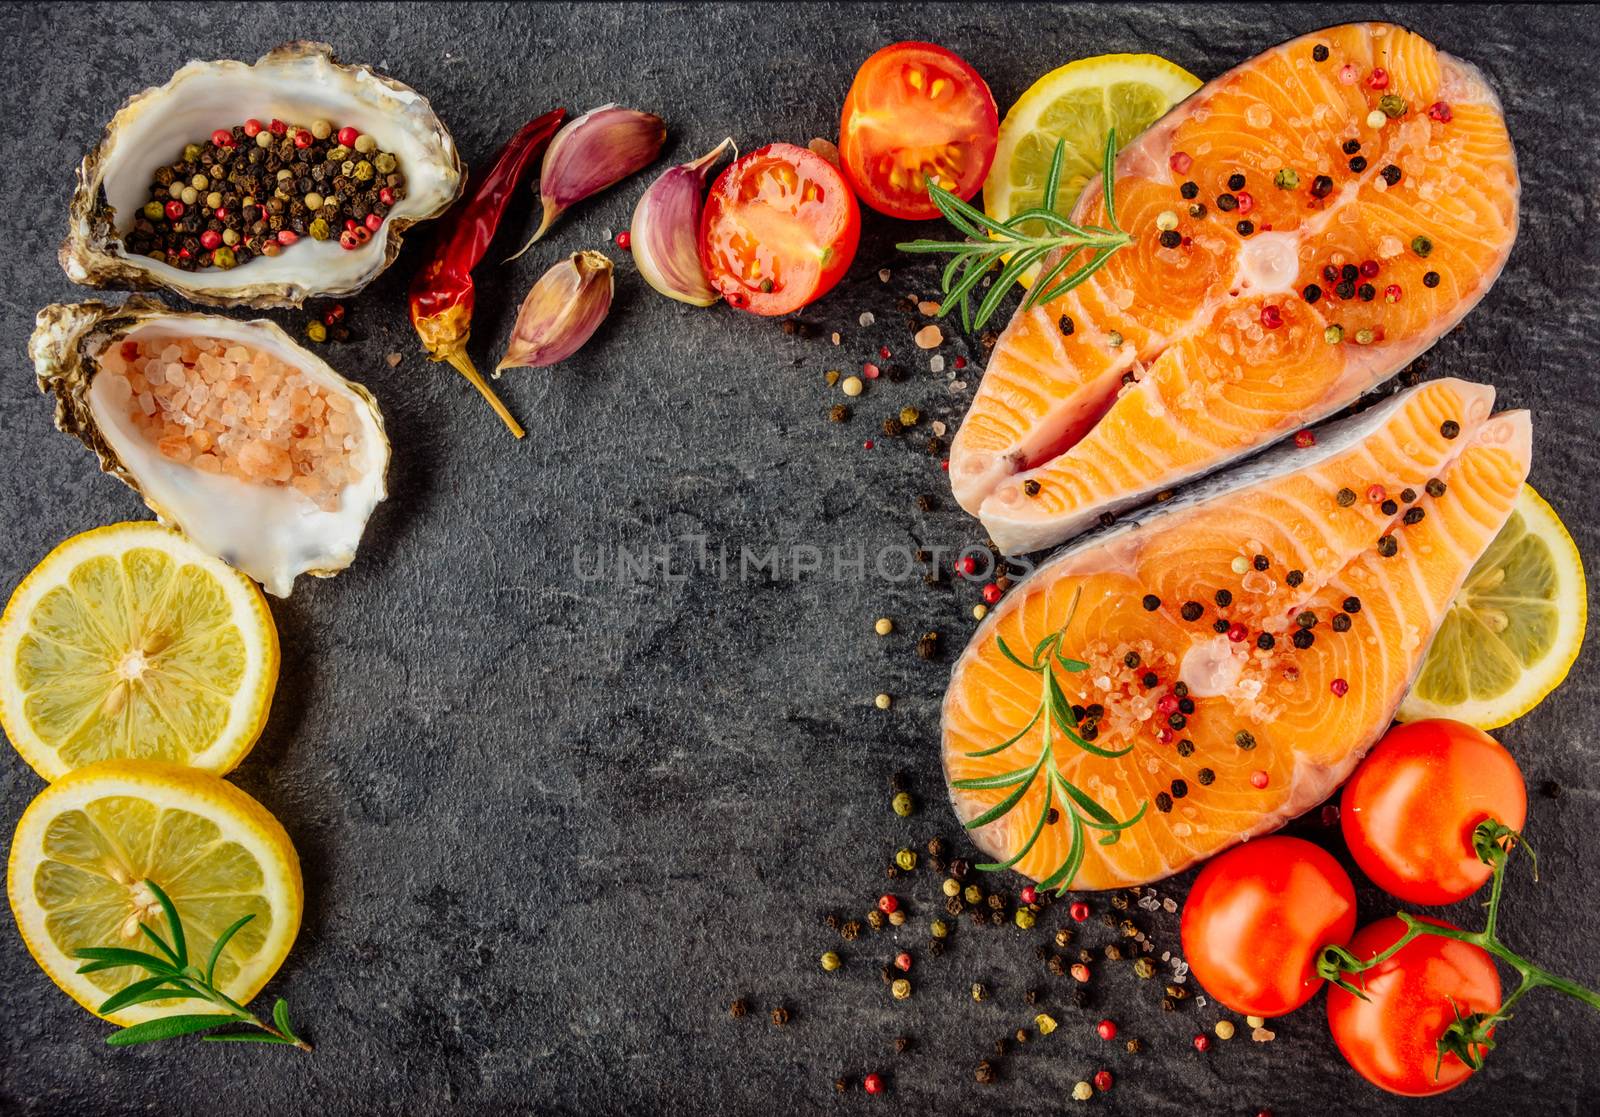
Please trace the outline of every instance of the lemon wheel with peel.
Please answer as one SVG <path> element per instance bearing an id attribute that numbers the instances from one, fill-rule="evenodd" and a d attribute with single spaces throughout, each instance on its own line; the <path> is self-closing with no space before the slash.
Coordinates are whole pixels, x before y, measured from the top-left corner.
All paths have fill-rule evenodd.
<path id="1" fill-rule="evenodd" d="M 259 992 L 283 962 L 298 932 L 304 902 L 299 861 L 286 831 L 267 810 L 247 794 L 218 776 L 156 760 L 108 760 L 78 769 L 45 788 L 24 811 L 13 838 L 8 866 L 7 890 L 15 920 L 31 954 L 57 985 L 93 1013 L 113 993 L 149 974 L 128 966 L 79 975 L 75 949 L 112 946 L 149 951 L 152 945 L 139 929 L 141 921 L 166 935 L 162 911 L 144 881 L 152 881 L 169 895 L 181 920 L 191 958 L 207 960 L 218 936 L 243 915 L 252 917 L 225 945 L 214 972 L 220 991 L 242 1004 Z M 104 1017 L 124 1027 L 169 1014 L 214 1011 L 205 1001 L 174 999 L 137 1004 Z"/>
<path id="2" fill-rule="evenodd" d="M 1099 175 L 1108 131 L 1115 127 L 1119 150 L 1203 84 L 1194 75 L 1161 57 L 1149 54 L 1109 54 L 1073 61 L 1041 77 L 1014 104 L 1001 124 L 995 159 L 982 191 L 986 213 L 1000 222 L 1042 203 L 1045 181 L 1058 141 L 1065 141 L 1062 176 L 1056 207 L 1067 213 L 1090 178 Z M 1031 284 L 1036 268 L 1021 277 L 1024 284 Z"/>
<path id="3" fill-rule="evenodd" d="M 149 521 L 110 525 L 72 537 L 53 550 L 16 588 L 0 622 L 0 721 L 13 745 L 42 777 L 53 780 L 82 765 L 117 757 L 165 760 L 221 774 L 233 768 L 255 743 L 265 725 L 278 675 L 280 645 L 266 600 L 252 581 L 170 529 Z"/>
<path id="4" fill-rule="evenodd" d="M 1534 708 L 1565 678 L 1581 648 L 1586 625 L 1587 588 L 1582 562 L 1577 546 L 1553 509 L 1531 486 L 1525 486 L 1508 521 L 1474 567 L 1443 618 L 1413 687 L 1396 715 L 1401 722 L 1440 717 L 1456 719 L 1486 730 L 1506 725 Z"/>

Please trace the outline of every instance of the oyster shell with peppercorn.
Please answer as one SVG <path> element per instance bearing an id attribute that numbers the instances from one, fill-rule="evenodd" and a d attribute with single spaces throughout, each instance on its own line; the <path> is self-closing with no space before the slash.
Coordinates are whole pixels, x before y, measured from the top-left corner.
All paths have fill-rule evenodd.
<path id="1" fill-rule="evenodd" d="M 464 179 L 453 139 L 423 95 L 364 66 L 338 64 L 327 43 L 295 42 L 282 45 L 252 64 L 237 61 L 189 62 L 165 84 L 131 96 L 112 119 L 99 146 L 83 159 L 71 205 L 69 232 L 59 251 L 62 267 L 74 282 L 99 287 L 167 288 L 204 305 L 261 307 L 299 306 L 307 297 L 352 295 L 378 276 L 398 255 L 404 230 L 445 211 L 460 192 Z M 176 265 L 130 249 L 126 244 L 152 197 L 153 175 L 216 132 L 231 132 L 248 119 L 280 121 L 295 129 L 309 129 L 320 120 L 370 136 L 404 176 L 404 191 L 381 211 L 377 230 L 362 229 L 360 247 L 342 246 L 337 228 L 327 240 L 304 236 L 275 255 L 256 255 L 233 267 Z"/>
<path id="2" fill-rule="evenodd" d="M 390 447 L 374 397 L 295 343 L 274 323 L 175 311 L 137 295 L 120 307 L 95 302 L 50 305 L 39 313 L 29 347 L 41 390 L 55 395 L 57 428 L 82 440 L 100 459 L 101 467 L 136 490 L 161 521 L 177 527 L 200 546 L 240 569 L 276 596 L 289 596 L 296 575 L 332 576 L 351 564 L 370 514 L 385 495 Z"/>

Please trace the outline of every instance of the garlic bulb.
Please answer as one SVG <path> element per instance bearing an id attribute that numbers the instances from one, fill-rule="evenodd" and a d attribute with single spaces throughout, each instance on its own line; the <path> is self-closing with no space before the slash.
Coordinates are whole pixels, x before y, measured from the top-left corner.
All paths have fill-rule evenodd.
<path id="1" fill-rule="evenodd" d="M 670 298 L 693 305 L 710 306 L 720 298 L 707 281 L 698 252 L 699 226 L 708 175 L 728 150 L 734 149 L 733 139 L 728 138 L 700 158 L 666 171 L 646 190 L 635 207 L 630 230 L 631 250 L 640 274 L 653 289 Z"/>

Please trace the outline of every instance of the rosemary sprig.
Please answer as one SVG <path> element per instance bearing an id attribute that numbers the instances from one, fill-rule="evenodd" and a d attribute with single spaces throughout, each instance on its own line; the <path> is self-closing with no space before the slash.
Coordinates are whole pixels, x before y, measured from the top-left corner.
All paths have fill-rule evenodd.
<path id="1" fill-rule="evenodd" d="M 1008 291 L 1027 271 L 1056 251 L 1061 255 L 1036 279 L 1022 305 L 1024 309 L 1055 299 L 1088 279 L 1134 238 L 1116 223 L 1113 177 L 1117 148 L 1115 129 L 1109 129 L 1101 168 L 1107 227 L 1076 224 L 1056 208 L 1066 141 L 1058 141 L 1046 179 L 1041 205 L 1014 215 L 1005 222 L 997 221 L 933 182 L 928 184 L 929 196 L 947 220 L 970 239 L 959 241 L 917 240 L 896 245 L 901 251 L 926 254 L 949 253 L 953 256 L 943 271 L 941 316 L 959 304 L 965 329 L 982 328 L 993 315 Z M 980 302 L 975 320 L 971 313 L 970 296 L 985 275 L 1008 253 L 1011 257 Z M 1047 232 L 1037 236 L 1022 227 L 1031 221 L 1044 225 Z M 1086 252 L 1090 257 L 1063 278 L 1063 273 Z"/>
<path id="2" fill-rule="evenodd" d="M 98 1010 L 105 1015 L 130 1006 L 158 1000 L 195 999 L 209 1002 L 225 1012 L 170 1015 L 125 1027 L 107 1037 L 108 1045 L 125 1046 L 174 1038 L 234 1023 L 249 1025 L 257 1031 L 216 1032 L 201 1037 L 208 1042 L 254 1042 L 294 1046 L 309 1053 L 313 1047 L 294 1033 L 284 998 L 276 999 L 271 1025 L 216 988 L 214 972 L 227 942 L 255 917 L 251 913 L 241 917 L 219 934 L 203 969 L 191 962 L 183 926 L 173 902 L 154 881 L 143 881 L 162 908 L 168 926 L 168 939 L 141 921 L 138 929 L 159 949 L 159 955 L 120 947 L 95 947 L 76 950 L 72 956 L 86 961 L 76 972 L 84 974 L 127 966 L 141 968 L 153 976 L 136 981 L 107 998 Z"/>
<path id="3" fill-rule="evenodd" d="M 1094 756 L 1112 760 L 1127 754 L 1134 746 L 1112 751 L 1095 745 L 1078 733 L 1079 722 L 1054 672 L 1057 667 L 1071 674 L 1087 670 L 1090 664 L 1066 655 L 1061 646 L 1081 598 L 1081 588 L 1075 591 L 1062 627 L 1036 644 L 1031 660 L 1023 660 L 997 635 L 998 650 L 1010 661 L 1041 679 L 1041 704 L 1021 731 L 999 744 L 964 754 L 976 758 L 992 756 L 1011 748 L 1043 722 L 1043 738 L 1040 753 L 1033 764 L 995 775 L 951 781 L 953 787 L 964 790 L 1015 789 L 996 805 L 965 824 L 969 831 L 1001 819 L 1017 806 L 1043 772 L 1045 781 L 1044 798 L 1036 825 L 1022 848 L 1006 861 L 979 864 L 981 871 L 1000 871 L 1011 867 L 1024 858 L 1040 838 L 1052 807 L 1059 798 L 1071 825 L 1069 852 L 1061 865 L 1038 885 L 1066 893 L 1087 854 L 1084 843 L 1088 830 L 1100 831 L 1099 844 L 1109 846 L 1119 841 L 1122 832 L 1140 821 L 1148 808 L 1147 800 L 1132 818 L 1121 821 L 1061 774 L 1053 753 L 1059 737 Z"/>
<path id="4" fill-rule="evenodd" d="M 1498 937 L 1498 920 L 1505 868 L 1516 847 L 1528 848 L 1518 831 L 1489 818 L 1476 826 L 1472 841 L 1478 858 L 1493 869 L 1484 929 L 1475 932 L 1424 922 L 1405 912 L 1396 913 L 1407 929 L 1391 946 L 1368 960 L 1359 960 L 1343 947 L 1330 945 L 1323 948 L 1316 966 L 1320 977 L 1365 1000 L 1367 995 L 1347 975 L 1358 975 L 1388 960 L 1417 938 L 1430 935 L 1472 943 L 1517 971 L 1521 979 L 1517 988 L 1492 1012 L 1476 1012 L 1463 1015 L 1452 1000 L 1451 1007 L 1456 1019 L 1440 1035 L 1435 1073 L 1436 1079 L 1446 1054 L 1454 1054 L 1472 1071 L 1480 1070 L 1495 1044 L 1491 1034 L 1497 1025 L 1512 1018 L 1511 1007 L 1530 990 L 1544 986 L 1571 996 L 1600 1011 L 1600 993 L 1545 970 L 1509 949 Z M 1537 880 L 1537 862 L 1534 858 L 1534 873 Z"/>

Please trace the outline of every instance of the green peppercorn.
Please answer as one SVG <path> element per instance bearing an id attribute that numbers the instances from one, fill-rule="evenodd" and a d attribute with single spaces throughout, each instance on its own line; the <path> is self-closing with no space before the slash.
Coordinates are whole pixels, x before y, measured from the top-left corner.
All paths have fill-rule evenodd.
<path id="1" fill-rule="evenodd" d="M 314 240 L 323 241 L 329 239 L 331 232 L 328 222 L 319 216 L 308 225 L 308 233 Z"/>
<path id="2" fill-rule="evenodd" d="M 385 152 L 379 152 L 372 160 L 374 166 L 378 172 L 386 175 L 393 172 L 397 166 L 397 161 L 392 154 Z"/>
<path id="3" fill-rule="evenodd" d="M 200 144 L 190 143 L 183 148 L 182 157 L 182 162 L 194 163 L 199 160 L 203 150 Z"/>
<path id="4" fill-rule="evenodd" d="M 917 853 L 908 848 L 903 848 L 896 853 L 895 862 L 898 868 L 904 871 L 914 870 L 918 861 Z"/>
<path id="5" fill-rule="evenodd" d="M 981 983 L 973 983 L 971 987 L 971 996 L 974 1001 L 981 1002 L 987 999 L 989 995 L 989 991 L 985 985 Z"/>
<path id="6" fill-rule="evenodd" d="M 1344 336 L 1344 331 L 1343 327 L 1337 324 L 1333 324 L 1326 327 L 1323 334 L 1325 342 L 1329 344 L 1338 344 L 1342 343 Z"/>
<path id="7" fill-rule="evenodd" d="M 352 175 L 358 182 L 366 182 L 371 180 L 374 176 L 374 168 L 372 164 L 365 160 L 356 163 L 353 170 Z"/>
<path id="8" fill-rule="evenodd" d="M 912 994 L 912 990 L 911 981 L 901 978 L 893 981 L 891 985 L 891 992 L 893 997 L 898 1000 L 908 999 Z"/>
<path id="9" fill-rule="evenodd" d="M 820 963 L 823 970 L 827 972 L 832 972 L 837 970 L 842 966 L 842 961 L 838 953 L 833 951 L 828 951 L 821 955 Z"/>
<path id="10" fill-rule="evenodd" d="M 914 813 L 915 805 L 911 795 L 907 792 L 900 792 L 894 796 L 892 803 L 893 811 L 901 817 L 908 817 Z"/>
<path id="11" fill-rule="evenodd" d="M 935 918 L 930 925 L 930 934 L 936 939 L 943 939 L 947 937 L 949 933 L 950 927 L 948 923 L 942 919 Z"/>
<path id="12" fill-rule="evenodd" d="M 1015 912 L 1014 919 L 1017 926 L 1024 930 L 1030 929 L 1035 925 L 1036 919 L 1034 913 L 1026 908 L 1020 908 Z"/>
<path id="13" fill-rule="evenodd" d="M 1378 107 L 1388 118 L 1395 119 L 1405 115 L 1408 110 L 1408 105 L 1405 99 L 1394 94 L 1386 94 L 1380 98 Z"/>
<path id="14" fill-rule="evenodd" d="M 975 884 L 966 886 L 963 896 L 967 903 L 974 904 L 981 902 L 983 895 L 981 888 Z"/>
<path id="15" fill-rule="evenodd" d="M 957 897 L 961 892 L 961 886 L 959 882 L 953 878 L 946 878 L 942 884 L 942 888 L 943 894 L 947 897 Z"/>
<path id="16" fill-rule="evenodd" d="M 220 246 L 212 253 L 212 262 L 215 267 L 225 270 L 234 267 L 238 261 L 232 247 Z"/>
<path id="17" fill-rule="evenodd" d="M 163 219 L 165 215 L 165 211 L 163 206 L 159 201 L 152 201 L 146 203 L 142 208 L 142 213 L 144 217 L 151 221 L 159 221 Z"/>
<path id="18" fill-rule="evenodd" d="M 1430 239 L 1424 236 L 1419 235 L 1413 239 L 1410 245 L 1411 249 L 1416 256 L 1424 258 L 1431 254 L 1433 249 L 1433 245 Z"/>
<path id="19" fill-rule="evenodd" d="M 1288 168 L 1281 168 L 1274 174 L 1274 184 L 1281 189 L 1292 190 L 1298 188 L 1301 179 L 1295 170 Z"/>
<path id="20" fill-rule="evenodd" d="M 326 155 L 326 161 L 334 163 L 343 163 L 351 156 L 351 150 L 347 145 L 339 144 L 329 149 Z"/>
<path id="21" fill-rule="evenodd" d="M 320 343 L 325 341 L 327 337 L 327 328 L 321 321 L 313 321 L 307 324 L 305 332 L 308 338 L 314 342 Z"/>
<path id="22" fill-rule="evenodd" d="M 1135 961 L 1133 968 L 1136 975 L 1142 979 L 1148 979 L 1154 976 L 1156 971 L 1155 966 L 1150 958 L 1142 956 Z"/>

